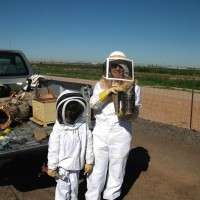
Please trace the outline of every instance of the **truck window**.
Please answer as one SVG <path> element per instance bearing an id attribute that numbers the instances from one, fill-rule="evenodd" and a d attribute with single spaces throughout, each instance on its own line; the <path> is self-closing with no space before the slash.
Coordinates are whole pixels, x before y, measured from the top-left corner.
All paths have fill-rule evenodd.
<path id="1" fill-rule="evenodd" d="M 26 64 L 20 55 L 14 54 L 5 54 L 0 56 L 0 75 L 1 77 L 21 75 L 28 75 L 29 71 L 28 70 L 28 66 L 27 68 Z"/>

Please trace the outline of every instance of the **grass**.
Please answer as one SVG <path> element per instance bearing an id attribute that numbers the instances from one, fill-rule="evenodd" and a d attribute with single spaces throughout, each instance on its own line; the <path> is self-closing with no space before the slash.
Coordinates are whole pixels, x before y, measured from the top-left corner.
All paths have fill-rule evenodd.
<path id="1" fill-rule="evenodd" d="M 143 78 L 139 78 L 140 84 L 141 85 L 146 86 L 161 87 L 168 88 L 172 88 L 189 89 L 194 88 L 198 90 L 200 90 L 200 81 L 187 80 L 177 79 L 169 79 L 162 77 L 141 77 Z"/>
<path id="2" fill-rule="evenodd" d="M 140 85 L 143 86 L 159 87 L 166 88 L 177 88 L 185 90 L 191 89 L 200 90 L 200 69 L 183 69 L 171 68 L 155 67 L 151 67 L 135 66 L 134 71 L 135 69 L 135 78 L 138 79 Z M 38 74 L 58 76 L 64 77 L 77 78 L 91 80 L 98 80 L 102 75 L 102 66 L 100 65 L 68 63 L 65 64 L 61 63 L 34 63 L 32 65 L 35 73 Z"/>

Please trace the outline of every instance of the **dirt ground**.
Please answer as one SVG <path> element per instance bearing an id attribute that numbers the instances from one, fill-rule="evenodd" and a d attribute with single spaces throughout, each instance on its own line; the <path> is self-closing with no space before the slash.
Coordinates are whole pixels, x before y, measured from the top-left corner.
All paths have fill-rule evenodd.
<path id="1" fill-rule="evenodd" d="M 130 200 L 200 200 L 200 192 L 199 188 L 200 182 L 200 161 L 199 157 L 200 153 L 200 133 L 176 127 L 141 119 L 139 119 L 134 123 L 135 129 L 133 137 L 132 147 L 127 164 L 126 173 L 122 190 L 122 195 L 119 199 Z M 55 181 L 46 175 L 38 177 L 42 163 L 46 158 L 46 154 L 41 154 L 37 157 L 23 158 L 17 158 L 13 160 L 9 160 L 3 164 L 1 164 L 0 183 L 0 200 L 36 200 L 40 199 L 45 200 L 54 200 Z M 79 185 L 80 193 L 79 200 L 84 200 L 84 194 L 86 190 L 86 182 L 84 181 Z M 81 173 L 81 180 L 83 177 Z"/>
<path id="2" fill-rule="evenodd" d="M 200 132 L 195 132 L 187 129 L 142 119 L 138 118 L 134 124 L 132 147 L 129 157 L 126 169 L 126 173 L 122 190 L 122 194 L 120 200 L 200 200 L 200 169 Z M 0 200 L 36 200 L 40 199 L 45 200 L 54 200 L 55 181 L 46 175 L 38 176 L 43 161 L 46 161 L 46 151 L 36 157 L 18 158 L 1 162 L 0 169 Z M 82 172 L 80 179 L 84 180 L 79 186 L 79 199 L 84 200 L 84 194 L 86 190 L 86 183 Z"/>

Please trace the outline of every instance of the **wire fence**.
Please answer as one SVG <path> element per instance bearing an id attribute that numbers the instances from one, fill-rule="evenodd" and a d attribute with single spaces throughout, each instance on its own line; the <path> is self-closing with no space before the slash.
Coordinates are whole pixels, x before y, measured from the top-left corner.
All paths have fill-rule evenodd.
<path id="1" fill-rule="evenodd" d="M 185 91 L 173 90 L 161 89 L 146 87 L 141 87 L 142 95 L 142 105 L 140 117 L 146 119 L 150 119 L 148 120 L 155 121 L 165 123 L 177 126 L 194 130 L 200 131 L 200 93 L 196 91 L 192 87 L 191 91 Z"/>
<path id="2" fill-rule="evenodd" d="M 153 121 L 160 122 L 177 126 L 189 129 L 200 131 L 200 90 L 196 91 L 197 88 L 193 88 L 189 91 L 172 90 L 153 88 L 151 87 L 141 86 L 142 98 L 142 106 L 140 114 L 140 117 L 146 119 Z M 57 77 L 57 79 L 61 79 L 63 80 L 82 83 L 84 80 L 80 79 L 69 78 Z M 92 80 L 85 80 L 88 84 L 91 84 L 94 88 L 96 81 Z M 52 78 L 50 75 L 46 77 Z"/>

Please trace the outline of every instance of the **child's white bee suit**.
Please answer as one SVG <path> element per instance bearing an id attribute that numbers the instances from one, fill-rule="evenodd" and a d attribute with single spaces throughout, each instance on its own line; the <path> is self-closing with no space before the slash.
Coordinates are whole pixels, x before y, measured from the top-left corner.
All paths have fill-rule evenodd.
<path id="1" fill-rule="evenodd" d="M 77 102 L 81 104 L 85 108 L 86 105 L 84 100 L 79 93 L 74 93 L 74 94 L 70 91 L 65 91 L 58 97 L 57 102 L 57 112 L 60 107 L 62 112 L 59 116 L 58 112 L 57 115 L 57 119 L 54 125 L 53 130 L 50 136 L 49 142 L 48 155 L 48 169 L 59 170 L 56 172 L 64 178 L 60 179 L 56 178 L 57 183 L 55 195 L 55 200 L 65 200 L 67 199 L 74 200 L 78 199 L 78 189 L 79 173 L 81 169 L 83 169 L 85 162 L 89 164 L 93 164 L 94 159 L 92 145 L 92 135 L 82 115 L 83 113 L 75 120 L 73 124 L 66 121 L 64 113 L 66 107 L 69 102 Z M 60 115 L 61 119 L 58 120 Z"/>

